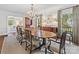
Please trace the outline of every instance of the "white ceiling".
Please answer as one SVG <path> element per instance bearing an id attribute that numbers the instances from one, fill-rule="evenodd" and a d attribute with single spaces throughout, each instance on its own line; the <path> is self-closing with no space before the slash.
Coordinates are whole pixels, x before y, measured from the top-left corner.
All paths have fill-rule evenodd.
<path id="1" fill-rule="evenodd" d="M 35 12 L 42 14 L 47 14 L 52 13 L 52 14 L 56 12 L 57 12 L 57 10 L 69 7 L 74 6 L 73 4 L 34 4 L 34 8 Z M 13 12 L 24 14 L 30 11 L 30 9 L 31 5 L 29 4 L 0 4 L 0 10 L 8 11 Z"/>

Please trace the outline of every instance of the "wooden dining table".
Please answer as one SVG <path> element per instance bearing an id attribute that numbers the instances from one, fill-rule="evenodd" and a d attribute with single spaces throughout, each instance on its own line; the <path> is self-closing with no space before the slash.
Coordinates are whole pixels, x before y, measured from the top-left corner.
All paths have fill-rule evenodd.
<path id="1" fill-rule="evenodd" d="M 56 37 L 56 33 L 50 32 L 51 31 L 39 30 L 41 29 L 36 30 L 35 28 L 25 28 L 25 30 L 30 30 L 31 31 L 31 35 L 34 36 L 35 36 L 42 39 L 43 41 L 41 45 L 39 47 L 35 48 L 35 50 L 38 49 L 42 48 L 41 47 L 46 45 L 46 41 L 50 39 L 48 38 L 55 38 Z M 45 54 L 47 54 L 47 48 L 45 48 Z"/>

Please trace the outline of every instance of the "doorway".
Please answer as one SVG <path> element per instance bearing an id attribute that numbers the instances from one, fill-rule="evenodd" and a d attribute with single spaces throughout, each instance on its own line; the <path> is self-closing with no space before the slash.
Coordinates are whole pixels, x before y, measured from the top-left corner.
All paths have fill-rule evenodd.
<path id="1" fill-rule="evenodd" d="M 23 21 L 22 17 L 9 16 L 8 15 L 7 24 L 7 31 L 8 33 L 12 33 L 16 32 L 16 26 L 18 25 L 22 25 L 23 27 Z"/>
<path id="2" fill-rule="evenodd" d="M 64 31 L 67 31 L 67 40 L 72 42 L 73 40 L 73 8 L 66 8 L 68 9 L 64 9 L 60 10 L 60 15 L 59 13 L 60 18 L 59 21 L 59 25 L 58 26 L 60 27 L 60 31 L 61 35 Z"/>

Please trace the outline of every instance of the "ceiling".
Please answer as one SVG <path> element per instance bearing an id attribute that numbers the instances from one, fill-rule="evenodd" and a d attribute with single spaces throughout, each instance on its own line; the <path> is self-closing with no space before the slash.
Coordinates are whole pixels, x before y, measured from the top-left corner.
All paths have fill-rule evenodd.
<path id="1" fill-rule="evenodd" d="M 57 12 L 57 10 L 62 9 L 69 7 L 74 6 L 74 4 L 34 4 L 34 9 L 35 13 L 44 14 L 48 14 L 52 13 L 53 14 Z M 17 13 L 24 14 L 30 11 L 31 5 L 32 4 L 0 4 L 0 10 L 8 11 Z"/>

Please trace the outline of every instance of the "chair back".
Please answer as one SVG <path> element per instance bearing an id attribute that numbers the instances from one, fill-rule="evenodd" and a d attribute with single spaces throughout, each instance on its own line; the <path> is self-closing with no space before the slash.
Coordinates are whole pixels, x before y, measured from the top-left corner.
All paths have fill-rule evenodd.
<path id="1" fill-rule="evenodd" d="M 19 34 L 19 26 L 17 26 L 16 29 L 17 34 Z"/>
<path id="2" fill-rule="evenodd" d="M 60 44 L 60 50 L 65 47 L 66 36 L 67 32 L 66 31 L 62 33 Z"/>
<path id="3" fill-rule="evenodd" d="M 29 40 L 27 41 L 31 42 L 31 31 L 29 30 L 25 30 L 25 34 L 26 40 Z"/>
<path id="4" fill-rule="evenodd" d="M 22 36 L 23 32 L 22 34 L 22 28 L 20 26 L 18 29 L 18 34 Z"/>

